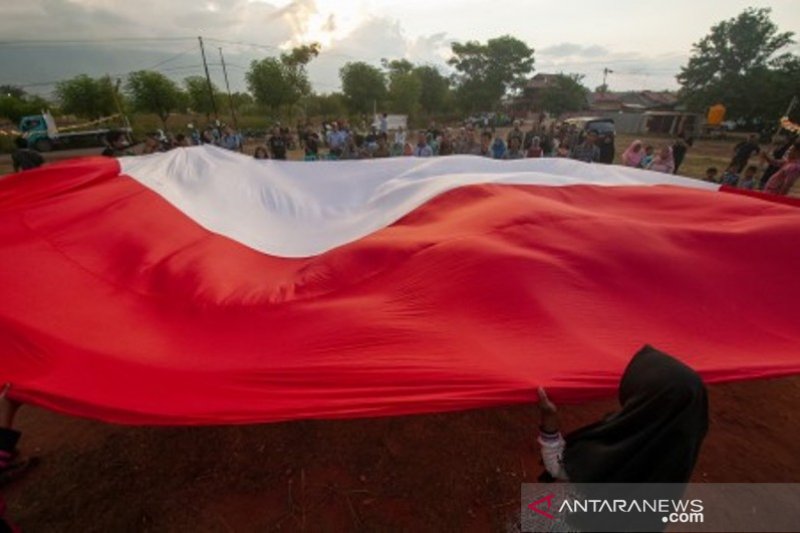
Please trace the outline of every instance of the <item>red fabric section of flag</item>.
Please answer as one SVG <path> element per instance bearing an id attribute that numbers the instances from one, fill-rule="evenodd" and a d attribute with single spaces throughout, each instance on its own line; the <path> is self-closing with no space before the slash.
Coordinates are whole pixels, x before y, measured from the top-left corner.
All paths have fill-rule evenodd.
<path id="1" fill-rule="evenodd" d="M 761 191 L 742 189 L 728 185 L 723 185 L 719 189 L 724 192 L 741 195 L 768 201 L 793 206 L 800 207 L 800 198 L 789 196 L 785 196 L 766 193 Z"/>
<path id="2" fill-rule="evenodd" d="M 800 373 L 797 303 L 800 299 L 800 248 L 793 245 L 800 229 L 800 209 L 741 196 L 666 186 L 639 187 L 475 185 L 452 190 L 433 199 L 390 226 L 367 237 L 311 258 L 291 259 L 268 256 L 206 230 L 132 178 L 120 175 L 116 161 L 94 158 L 49 166 L 0 180 L 0 382 L 12 381 L 14 398 L 66 413 L 126 424 L 204 424 L 261 422 L 303 418 L 342 418 L 454 410 L 533 401 L 536 386 L 545 386 L 556 402 L 577 402 L 614 394 L 626 362 L 646 342 L 685 360 L 711 383 Z"/>

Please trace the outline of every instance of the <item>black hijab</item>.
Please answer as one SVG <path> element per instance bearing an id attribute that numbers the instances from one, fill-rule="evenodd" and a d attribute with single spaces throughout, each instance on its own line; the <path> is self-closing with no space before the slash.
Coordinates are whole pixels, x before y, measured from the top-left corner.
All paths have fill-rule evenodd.
<path id="1" fill-rule="evenodd" d="M 565 469 L 572 483 L 688 483 L 708 427 L 708 405 L 706 389 L 699 375 L 680 361 L 649 346 L 645 346 L 636 354 L 628 365 L 622 378 L 619 391 L 620 410 L 604 420 L 582 428 L 567 436 L 563 459 Z"/>

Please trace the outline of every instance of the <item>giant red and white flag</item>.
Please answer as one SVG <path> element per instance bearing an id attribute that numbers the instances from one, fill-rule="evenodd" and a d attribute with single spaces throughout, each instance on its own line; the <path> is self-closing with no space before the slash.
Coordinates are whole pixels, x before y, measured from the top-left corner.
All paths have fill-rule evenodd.
<path id="1" fill-rule="evenodd" d="M 15 398 L 66 413 L 123 423 L 170 424 L 243 423 L 305 418 L 353 417 L 453 410 L 531 401 L 536 386 L 546 386 L 557 401 L 577 401 L 612 395 L 628 358 L 646 342 L 677 356 L 714 382 L 800 373 L 800 208 L 720 191 L 713 185 L 664 174 L 557 159 L 498 161 L 466 156 L 313 163 L 260 161 L 214 148 L 200 147 L 122 160 L 91 158 L 51 165 L 0 180 L 0 382 L 12 381 Z"/>

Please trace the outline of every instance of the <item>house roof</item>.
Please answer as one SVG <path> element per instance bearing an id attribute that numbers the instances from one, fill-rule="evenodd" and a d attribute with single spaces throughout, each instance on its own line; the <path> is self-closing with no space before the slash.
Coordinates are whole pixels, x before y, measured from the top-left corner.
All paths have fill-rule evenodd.
<path id="1" fill-rule="evenodd" d="M 668 107 L 671 107 L 677 104 L 677 97 L 675 93 L 667 91 L 658 92 L 645 90 L 643 91 L 609 92 L 601 93 L 596 92 L 589 95 L 589 100 L 590 106 L 607 107 L 611 105 L 616 105 L 620 108 L 624 107 L 648 109 Z"/>
<path id="2" fill-rule="evenodd" d="M 535 89 L 542 89 L 550 86 L 559 75 L 553 74 L 538 73 L 531 78 L 526 84 L 526 88 Z"/>

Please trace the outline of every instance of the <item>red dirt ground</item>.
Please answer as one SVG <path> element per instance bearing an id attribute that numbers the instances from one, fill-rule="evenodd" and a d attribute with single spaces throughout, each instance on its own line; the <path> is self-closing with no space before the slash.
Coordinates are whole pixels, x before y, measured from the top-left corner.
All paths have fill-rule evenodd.
<path id="1" fill-rule="evenodd" d="M 27 531 L 445 531 L 513 531 L 519 510 L 520 482 L 534 482 L 541 470 L 535 442 L 536 412 L 530 405 L 455 413 L 344 421 L 308 421 L 241 427 L 148 428 L 113 426 L 91 421 L 74 419 L 27 407 L 20 411 L 17 424 L 25 432 L 21 445 L 25 453 L 40 455 L 42 462 L 30 475 L 6 491 L 12 517 Z M 712 425 L 693 478 L 699 482 L 800 482 L 800 377 L 710 387 Z M 563 426 L 568 429 L 587 423 L 616 408 L 614 401 L 561 407 Z"/>

